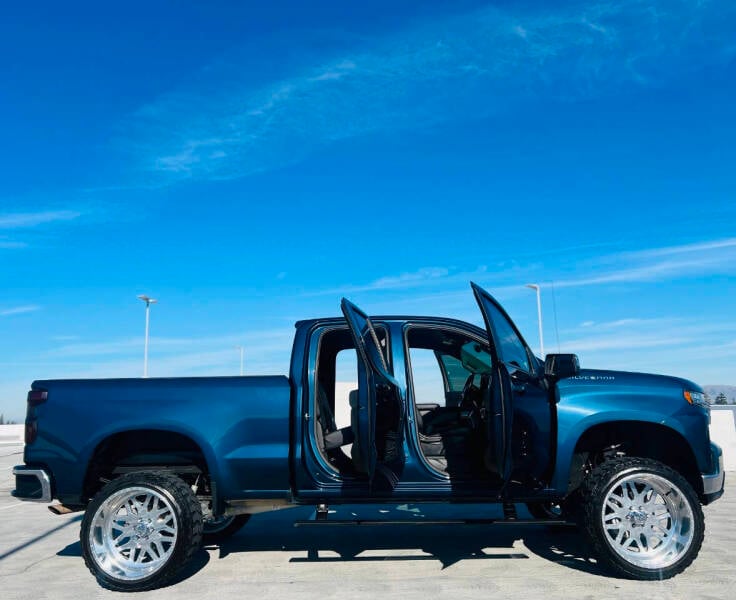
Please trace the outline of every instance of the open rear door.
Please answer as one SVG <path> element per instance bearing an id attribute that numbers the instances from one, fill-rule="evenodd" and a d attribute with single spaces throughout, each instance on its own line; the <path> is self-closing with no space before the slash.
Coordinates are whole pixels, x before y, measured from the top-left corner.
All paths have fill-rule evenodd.
<path id="1" fill-rule="evenodd" d="M 359 376 L 359 388 L 357 394 L 351 396 L 351 423 L 355 437 L 351 452 L 353 463 L 357 471 L 372 478 L 375 472 L 377 459 L 376 436 L 376 402 L 379 386 L 388 386 L 395 391 L 401 390 L 398 383 L 389 372 L 387 359 L 381 346 L 375 330 L 368 316 L 356 306 L 346 299 L 342 299 L 341 308 L 352 334 L 358 356 Z"/>
<path id="2" fill-rule="evenodd" d="M 488 444 L 486 451 L 485 462 L 488 469 L 498 475 L 505 484 L 509 480 L 512 468 L 511 441 L 513 417 L 513 405 L 511 379 L 504 359 L 502 337 L 509 327 L 515 332 L 516 330 L 509 317 L 494 298 L 479 286 L 471 282 L 475 298 L 483 315 L 489 339 L 492 363 L 492 378 L 484 398 L 484 406 L 486 417 Z"/>

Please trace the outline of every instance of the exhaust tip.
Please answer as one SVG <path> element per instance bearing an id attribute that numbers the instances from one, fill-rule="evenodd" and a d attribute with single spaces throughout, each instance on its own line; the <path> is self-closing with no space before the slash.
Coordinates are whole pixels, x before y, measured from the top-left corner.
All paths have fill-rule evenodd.
<path id="1" fill-rule="evenodd" d="M 63 515 L 72 513 L 78 510 L 61 504 L 49 505 L 48 508 L 53 514 L 58 515 Z"/>

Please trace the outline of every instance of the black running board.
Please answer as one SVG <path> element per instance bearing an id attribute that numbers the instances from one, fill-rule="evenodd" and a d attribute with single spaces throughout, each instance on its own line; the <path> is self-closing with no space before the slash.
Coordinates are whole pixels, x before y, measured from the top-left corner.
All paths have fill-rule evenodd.
<path id="1" fill-rule="evenodd" d="M 453 519 L 439 520 L 435 519 L 419 520 L 367 520 L 359 519 L 345 520 L 322 518 L 324 519 L 301 520 L 293 522 L 295 527 L 316 526 L 419 526 L 471 525 L 567 525 L 573 525 L 568 521 L 556 519 Z"/>

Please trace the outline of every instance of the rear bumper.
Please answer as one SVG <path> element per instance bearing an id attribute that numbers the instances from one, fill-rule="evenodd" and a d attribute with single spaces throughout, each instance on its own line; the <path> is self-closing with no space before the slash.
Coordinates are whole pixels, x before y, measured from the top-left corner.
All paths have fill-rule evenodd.
<path id="1" fill-rule="evenodd" d="M 12 496 L 21 500 L 48 503 L 52 501 L 51 479 L 47 471 L 43 469 L 24 467 L 26 466 L 17 466 L 13 468 L 13 474 L 16 479 L 16 488 L 10 492 Z"/>
<path id="2" fill-rule="evenodd" d="M 724 491 L 725 474 L 723 466 L 723 456 L 721 448 L 718 445 L 711 443 L 711 464 L 715 465 L 716 469 L 714 473 L 702 475 L 703 489 L 703 504 L 708 504 L 720 498 Z"/>

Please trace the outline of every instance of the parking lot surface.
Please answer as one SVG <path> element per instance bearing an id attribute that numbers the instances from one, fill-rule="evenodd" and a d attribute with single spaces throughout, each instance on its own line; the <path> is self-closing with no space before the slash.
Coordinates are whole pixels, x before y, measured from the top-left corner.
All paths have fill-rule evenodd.
<path id="1" fill-rule="evenodd" d="M 361 598 L 400 598 L 404 600 L 438 598 L 539 598 L 552 599 L 615 598 L 736 598 L 736 473 L 729 473 L 725 497 L 705 509 L 707 530 L 703 549 L 693 565 L 674 579 L 658 582 L 635 582 L 610 577 L 598 567 L 575 528 L 555 532 L 542 525 L 335 527 L 294 528 L 294 520 L 310 518 L 314 510 L 304 507 L 256 516 L 239 533 L 221 546 L 209 546 L 199 551 L 193 563 L 175 583 L 166 588 L 136 595 L 136 598 L 234 598 L 353 600 Z M 81 514 L 53 516 L 44 505 L 18 502 L 9 495 L 13 487 L 12 466 L 22 463 L 22 446 L 0 446 L 0 597 L 6 600 L 122 597 L 99 587 L 82 562 L 78 538 Z M 461 516 L 488 517 L 500 514 L 493 507 L 404 505 L 399 507 L 338 507 L 336 517 L 429 519 Z"/>

